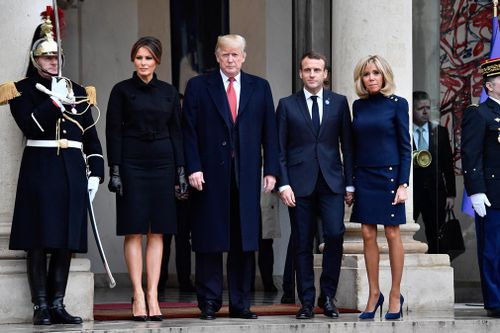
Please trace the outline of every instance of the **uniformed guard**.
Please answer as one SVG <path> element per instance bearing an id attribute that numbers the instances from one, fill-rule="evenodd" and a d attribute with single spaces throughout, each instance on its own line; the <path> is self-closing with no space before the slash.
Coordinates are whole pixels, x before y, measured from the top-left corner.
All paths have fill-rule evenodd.
<path id="1" fill-rule="evenodd" d="M 63 303 L 72 253 L 87 252 L 87 208 L 104 177 L 102 151 L 91 112 L 91 105 L 95 103 L 95 93 L 89 94 L 86 89 L 69 80 L 58 75 L 58 46 L 52 30 L 51 8 L 47 6 L 47 11 L 42 14 L 43 22 L 35 31 L 30 54 L 31 62 L 28 68 L 27 78 L 15 83 L 11 82 L 0 86 L 0 103 L 10 103 L 11 112 L 17 124 L 27 139 L 20 168 L 9 249 L 27 251 L 27 274 L 34 306 L 33 325 L 47 325 L 59 323 L 78 324 L 82 322 L 81 318 L 68 314 Z M 47 253 L 51 254 L 49 267 L 47 272 Z"/>
<path id="2" fill-rule="evenodd" d="M 500 175 L 500 58 L 485 61 L 481 66 L 485 89 L 488 95 L 488 99 L 479 105 L 469 106 L 464 112 L 462 123 L 462 141 L 461 145 L 464 180 L 466 189 L 469 194 L 475 213 L 478 260 L 480 271 L 484 305 L 489 317 L 500 317 Z"/>

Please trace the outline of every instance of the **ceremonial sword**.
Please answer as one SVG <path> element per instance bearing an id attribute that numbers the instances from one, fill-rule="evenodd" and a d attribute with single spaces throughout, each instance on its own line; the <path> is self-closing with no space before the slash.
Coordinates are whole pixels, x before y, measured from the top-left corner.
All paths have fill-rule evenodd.
<path id="1" fill-rule="evenodd" d="M 96 221 L 91 198 L 89 193 L 88 198 L 88 210 L 91 222 L 91 224 L 97 247 L 108 278 L 109 288 L 115 288 L 116 284 L 108 264 L 106 257 L 99 234 Z M 57 4 L 57 0 L 53 0 L 53 6 L 55 21 L 55 31 L 57 47 L 58 67 L 58 77 L 62 78 L 62 63 L 61 42 L 60 29 L 58 8 Z"/>

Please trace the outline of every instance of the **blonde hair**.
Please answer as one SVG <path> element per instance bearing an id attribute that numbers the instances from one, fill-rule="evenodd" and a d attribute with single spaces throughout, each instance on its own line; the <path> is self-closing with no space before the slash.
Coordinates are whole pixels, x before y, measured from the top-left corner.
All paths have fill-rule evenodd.
<path id="1" fill-rule="evenodd" d="M 380 91 L 384 96 L 389 96 L 393 94 L 396 87 L 394 81 L 394 77 L 393 72 L 389 64 L 385 59 L 380 56 L 376 55 L 370 55 L 361 59 L 356 65 L 354 71 L 354 75 L 355 89 L 356 93 L 359 97 L 363 99 L 368 98 L 369 93 L 363 83 L 362 77 L 365 70 L 366 66 L 370 63 L 374 64 L 377 69 L 382 75 L 383 79 L 383 83 L 382 87 Z"/>
<path id="2" fill-rule="evenodd" d="M 240 48 L 243 54 L 246 54 L 245 50 L 246 48 L 246 42 L 245 38 L 240 35 L 236 34 L 226 34 L 228 35 L 223 35 L 218 37 L 215 49 L 216 54 L 217 53 L 221 47 L 235 47 Z"/>

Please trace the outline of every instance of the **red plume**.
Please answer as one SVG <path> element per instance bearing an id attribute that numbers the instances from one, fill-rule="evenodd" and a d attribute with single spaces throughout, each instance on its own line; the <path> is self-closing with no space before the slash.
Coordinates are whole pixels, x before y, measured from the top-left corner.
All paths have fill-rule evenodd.
<path id="1" fill-rule="evenodd" d="M 44 11 L 40 14 L 42 18 L 49 16 L 51 20 L 53 27 L 54 39 L 56 34 L 55 29 L 56 29 L 55 22 L 55 18 L 54 11 L 52 7 L 53 6 L 47 6 L 45 11 Z M 62 39 L 64 33 L 64 29 L 66 24 L 64 18 L 64 13 L 59 7 L 58 10 L 59 22 L 59 26 L 60 38 Z"/>

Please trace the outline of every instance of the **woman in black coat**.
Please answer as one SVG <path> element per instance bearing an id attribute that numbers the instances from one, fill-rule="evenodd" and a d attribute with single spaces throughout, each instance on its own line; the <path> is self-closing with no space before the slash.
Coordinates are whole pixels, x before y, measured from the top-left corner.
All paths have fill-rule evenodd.
<path id="1" fill-rule="evenodd" d="M 27 250 L 27 271 L 34 311 L 33 321 L 34 325 L 46 325 L 58 323 L 75 324 L 82 323 L 82 318 L 68 315 L 63 304 L 72 253 L 82 253 L 87 251 L 87 206 L 95 194 L 100 181 L 104 179 L 102 151 L 90 108 L 91 103 L 84 88 L 71 81 L 57 77 L 58 69 L 57 45 L 50 34 L 40 33 L 40 26 L 35 33 L 31 54 L 31 63 L 27 73 L 27 78 L 15 83 L 13 98 L 9 100 L 11 112 L 17 124 L 27 139 L 21 163 L 18 182 L 9 248 L 13 250 Z M 65 105 L 73 100 L 68 86 L 72 86 L 74 96 L 82 96 L 85 102 L 74 105 Z M 47 253 L 51 254 L 49 268 L 47 273 Z M 41 91 L 36 85 L 40 85 L 45 91 Z"/>
<path id="2" fill-rule="evenodd" d="M 163 246 L 163 234 L 176 233 L 176 222 L 174 190 L 176 174 L 183 193 L 187 190 L 187 183 L 184 177 L 179 95 L 173 86 L 156 78 L 155 69 L 160 62 L 162 49 L 160 41 L 153 37 L 142 37 L 134 44 L 131 51 L 131 58 L 136 70 L 132 78 L 118 83 L 112 90 L 108 104 L 106 128 L 108 159 L 110 170 L 109 190 L 116 193 L 117 217 L 117 235 L 125 235 L 124 246 L 124 254 L 133 287 L 133 319 L 138 321 L 153 320 L 162 321 L 162 315 L 159 307 L 157 289 L 161 266 Z M 142 286 L 142 235 L 147 235 L 146 256 L 147 291 L 145 296 Z"/>

